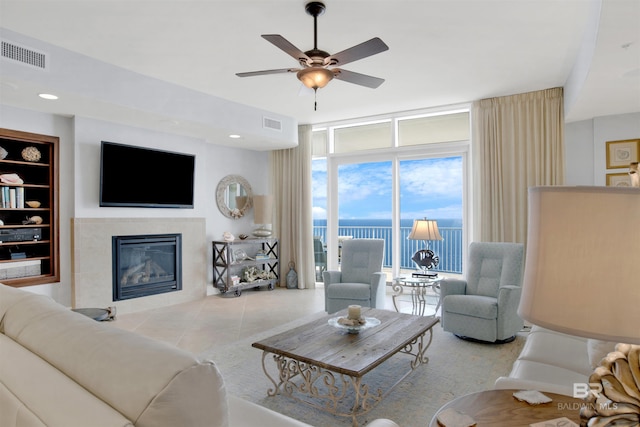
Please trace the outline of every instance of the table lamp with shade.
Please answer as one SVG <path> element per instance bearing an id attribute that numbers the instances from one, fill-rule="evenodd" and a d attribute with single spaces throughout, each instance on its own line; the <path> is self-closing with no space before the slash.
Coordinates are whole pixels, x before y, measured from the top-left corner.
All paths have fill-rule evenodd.
<path id="1" fill-rule="evenodd" d="M 252 233 L 255 237 L 271 237 L 272 231 L 270 227 L 272 223 L 273 211 L 273 197 L 269 195 L 253 195 L 254 217 L 254 224 L 258 225 L 258 228 L 254 229 Z"/>
<path id="2" fill-rule="evenodd" d="M 428 246 L 429 241 L 443 240 L 440 234 L 436 220 L 428 220 L 425 218 L 423 219 L 414 220 L 412 230 L 407 238 L 411 240 L 424 240 L 427 246 L 427 248 L 419 250 L 413 255 L 412 259 L 422 270 L 422 275 L 429 275 L 427 271 L 438 266 L 439 258 Z"/>
<path id="3" fill-rule="evenodd" d="M 590 383 L 600 383 L 603 391 L 590 393 L 580 415 L 584 425 L 637 425 L 640 420 L 640 406 L 630 405 L 629 402 L 640 402 L 640 279 L 640 189 L 617 187 L 550 187 L 530 187 L 529 194 L 527 246 L 524 279 L 518 313 L 523 319 L 533 324 L 563 333 L 599 340 L 618 342 L 616 350 L 604 358 L 589 379 Z"/>

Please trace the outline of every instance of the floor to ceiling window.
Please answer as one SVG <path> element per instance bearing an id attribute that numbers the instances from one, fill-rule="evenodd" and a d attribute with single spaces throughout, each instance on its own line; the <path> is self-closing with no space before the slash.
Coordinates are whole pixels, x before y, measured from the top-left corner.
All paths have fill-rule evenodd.
<path id="1" fill-rule="evenodd" d="M 463 160 L 461 156 L 412 159 L 399 161 L 400 215 L 400 273 L 417 268 L 411 257 L 420 249 L 431 249 L 438 258 L 438 265 L 434 268 L 439 271 L 460 273 L 462 261 L 462 234 L 463 194 L 462 190 L 463 180 Z M 441 240 L 428 241 L 420 240 L 410 240 L 409 236 L 415 219 L 425 219 L 436 220 Z"/>
<path id="2" fill-rule="evenodd" d="M 325 251 L 326 263 L 324 268 L 339 269 L 341 241 L 352 238 L 381 238 L 385 240 L 385 253 L 384 266 L 389 279 L 416 269 L 411 259 L 414 252 L 427 246 L 438 254 L 440 261 L 437 271 L 461 272 L 467 244 L 468 193 L 469 108 L 459 108 L 454 111 L 430 111 L 344 123 L 334 123 L 314 127 L 313 191 L 314 235 Z M 443 240 L 434 243 L 407 239 L 414 220 L 426 218 L 436 220 Z"/>

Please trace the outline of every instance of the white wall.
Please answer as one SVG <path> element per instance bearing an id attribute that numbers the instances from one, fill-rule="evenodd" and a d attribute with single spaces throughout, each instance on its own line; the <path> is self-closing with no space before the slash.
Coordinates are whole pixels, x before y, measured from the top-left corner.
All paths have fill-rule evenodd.
<path id="1" fill-rule="evenodd" d="M 602 186 L 606 185 L 606 141 L 633 139 L 640 138 L 640 112 L 621 115 L 597 117 L 591 120 L 568 123 L 565 127 L 566 169 L 565 181 L 567 185 L 593 185 Z M 619 173 L 627 170 L 626 169 L 609 170 L 609 173 Z"/>
<path id="2" fill-rule="evenodd" d="M 269 193 L 268 172 L 268 152 L 239 149 L 216 145 L 203 140 L 146 129 L 125 126 L 83 117 L 68 118 L 0 105 L 0 127 L 60 137 L 60 241 L 61 283 L 36 286 L 25 288 L 31 291 L 47 294 L 66 306 L 71 304 L 71 281 L 70 226 L 71 218 L 201 217 L 206 219 L 206 241 L 219 240 L 225 230 L 236 234 L 249 233 L 253 227 L 251 213 L 237 221 L 224 217 L 217 208 L 215 195 L 217 183 L 227 174 L 238 174 L 247 179 L 255 195 Z M 196 163 L 194 209 L 102 208 L 98 206 L 100 144 L 102 140 L 196 154 Z M 210 284 L 212 272 L 207 268 Z M 206 258 L 211 259 L 211 247 Z"/>

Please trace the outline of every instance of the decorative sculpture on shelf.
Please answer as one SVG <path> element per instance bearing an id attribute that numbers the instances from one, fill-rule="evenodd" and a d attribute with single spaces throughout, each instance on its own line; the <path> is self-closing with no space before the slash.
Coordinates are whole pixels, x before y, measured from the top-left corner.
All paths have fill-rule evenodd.
<path id="1" fill-rule="evenodd" d="M 275 273 L 265 271 L 260 269 L 255 266 L 249 266 L 244 269 L 242 273 L 242 281 L 247 282 L 254 282 L 260 280 L 265 280 L 272 279 L 276 278 Z"/>

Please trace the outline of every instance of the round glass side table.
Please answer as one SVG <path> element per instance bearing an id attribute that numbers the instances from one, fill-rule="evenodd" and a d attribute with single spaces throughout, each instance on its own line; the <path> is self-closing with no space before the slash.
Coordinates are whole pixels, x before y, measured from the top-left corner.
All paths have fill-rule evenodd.
<path id="1" fill-rule="evenodd" d="M 429 315 L 435 316 L 439 309 L 441 304 L 440 293 L 440 283 L 444 278 L 442 275 L 434 278 L 402 277 L 398 277 L 393 280 L 392 288 L 394 292 L 392 299 L 396 312 L 402 312 L 398 305 L 404 300 L 400 297 L 404 295 L 409 295 L 411 303 L 411 314 L 424 316 L 427 305 L 433 305 L 428 303 L 428 298 L 435 299 L 435 308 L 434 313 Z M 405 294 L 405 290 L 409 291 Z"/>

